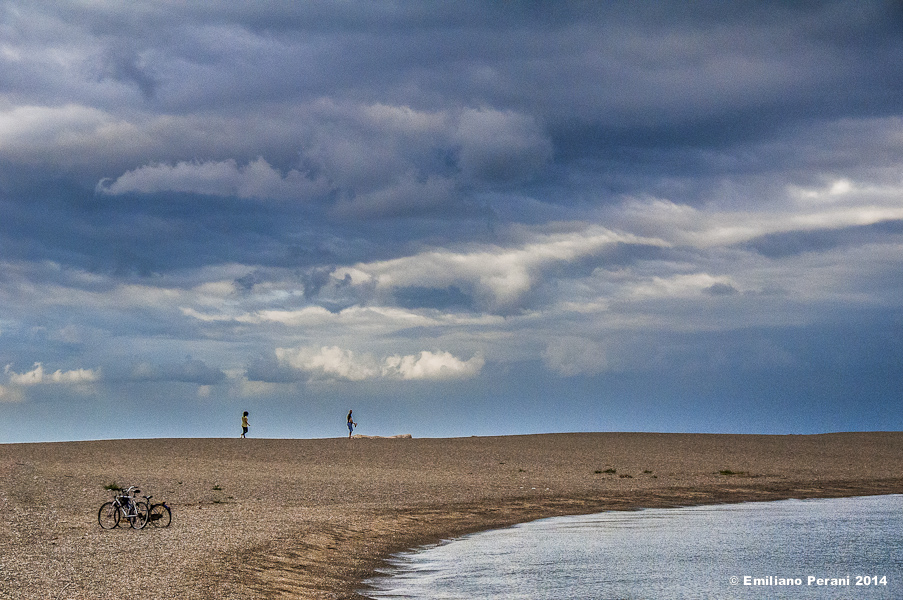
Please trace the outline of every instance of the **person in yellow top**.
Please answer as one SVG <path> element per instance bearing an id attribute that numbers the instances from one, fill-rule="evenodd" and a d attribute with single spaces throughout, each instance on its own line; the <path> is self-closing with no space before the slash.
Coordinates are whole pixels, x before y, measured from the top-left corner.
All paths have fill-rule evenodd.
<path id="1" fill-rule="evenodd" d="M 241 438 L 245 438 L 249 428 L 248 417 L 249 412 L 244 411 L 242 418 L 242 431 Z"/>

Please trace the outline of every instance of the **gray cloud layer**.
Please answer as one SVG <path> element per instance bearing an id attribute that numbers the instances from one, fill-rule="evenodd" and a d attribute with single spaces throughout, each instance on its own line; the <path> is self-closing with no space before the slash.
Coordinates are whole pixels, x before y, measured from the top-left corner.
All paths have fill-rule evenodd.
<path id="1" fill-rule="evenodd" d="M 44 391 L 77 384 L 82 395 L 105 397 L 107 385 L 198 385 L 203 397 L 277 399 L 304 385 L 321 391 L 340 382 L 395 385 L 402 396 L 416 380 L 447 387 L 494 377 L 503 383 L 524 365 L 540 365 L 536 377 L 578 380 L 633 373 L 685 374 L 697 394 L 734 369 L 758 369 L 786 377 L 840 363 L 867 373 L 900 357 L 900 252 L 903 241 L 902 9 L 894 2 L 757 3 L 493 2 L 347 4 L 327 2 L 90 3 L 0 3 L 0 294 L 6 311 L 0 318 L 0 402 L 27 405 Z M 836 346 L 837 332 L 853 328 L 864 340 L 856 350 Z"/>

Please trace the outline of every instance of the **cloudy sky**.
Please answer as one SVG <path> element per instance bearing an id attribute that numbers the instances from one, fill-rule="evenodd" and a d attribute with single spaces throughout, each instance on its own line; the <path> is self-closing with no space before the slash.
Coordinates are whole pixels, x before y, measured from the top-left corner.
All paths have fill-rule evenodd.
<path id="1" fill-rule="evenodd" d="M 606 430 L 789 433 L 903 429 L 903 10 L 897 2 L 448 2 L 12 0 L 0 6 L 0 441 L 236 435 L 245 409 L 256 437 L 330 437 L 344 434 L 344 415 L 353 407 L 363 435 L 451 436 Z"/>

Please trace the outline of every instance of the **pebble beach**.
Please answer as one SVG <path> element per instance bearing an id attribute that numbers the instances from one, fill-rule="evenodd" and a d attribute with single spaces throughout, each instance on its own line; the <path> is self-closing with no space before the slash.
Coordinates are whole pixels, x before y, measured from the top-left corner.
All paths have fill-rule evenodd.
<path id="1" fill-rule="evenodd" d="M 111 599 L 126 596 L 181 599 L 240 598 L 359 598 L 362 585 L 391 553 L 472 532 L 551 516 L 656 507 L 783 499 L 903 493 L 903 432 L 876 432 L 791 436 L 629 433 L 585 433 L 439 439 L 373 438 L 298 440 L 252 439 L 154 439 L 0 445 L 0 599 Z M 96 516 L 113 485 L 135 485 L 172 507 L 173 519 L 169 528 L 102 530 Z"/>

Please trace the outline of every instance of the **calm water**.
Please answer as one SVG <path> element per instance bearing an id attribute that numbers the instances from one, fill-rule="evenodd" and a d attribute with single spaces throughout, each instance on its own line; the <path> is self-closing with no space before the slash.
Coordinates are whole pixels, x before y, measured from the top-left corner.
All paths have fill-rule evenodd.
<path id="1" fill-rule="evenodd" d="M 395 556 L 386 575 L 367 582 L 372 588 L 361 593 L 373 598 L 456 599 L 498 598 L 559 600 L 565 598 L 626 599 L 834 598 L 877 599 L 903 598 L 903 495 L 823 500 L 793 500 L 673 509 L 649 509 L 633 512 L 610 512 L 587 516 L 546 519 L 501 530 L 484 532 L 414 552 Z"/>

